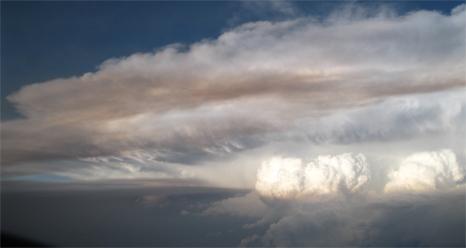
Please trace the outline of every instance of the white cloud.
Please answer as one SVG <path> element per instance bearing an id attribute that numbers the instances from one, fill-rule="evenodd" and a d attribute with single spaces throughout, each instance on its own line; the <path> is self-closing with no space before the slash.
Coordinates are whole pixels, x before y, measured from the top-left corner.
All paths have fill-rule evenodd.
<path id="1" fill-rule="evenodd" d="M 316 159 L 308 163 L 304 171 L 304 188 L 303 193 L 306 194 L 315 195 L 334 194 L 341 191 L 353 193 L 359 191 L 368 181 L 370 177 L 368 165 L 365 156 L 361 154 L 354 155 L 349 153 L 333 156 L 320 156 Z"/>
<path id="2" fill-rule="evenodd" d="M 303 167 L 301 159 L 276 157 L 262 163 L 262 165 L 258 170 L 257 175 L 256 190 L 262 195 L 273 198 L 291 198 L 299 195 L 302 191 Z"/>
<path id="3" fill-rule="evenodd" d="M 349 153 L 333 156 L 329 155 L 323 156 L 319 156 L 315 159 L 304 165 L 301 159 L 276 157 L 263 162 L 257 174 L 256 190 L 262 195 L 266 197 L 282 199 L 287 199 L 305 196 L 312 196 L 333 195 L 341 193 L 354 193 L 359 191 L 368 181 L 370 177 L 368 165 L 365 156 L 361 154 L 354 155 Z"/>
<path id="4" fill-rule="evenodd" d="M 334 196 L 358 193 L 376 192 L 380 191 L 374 184 L 370 184 L 372 173 L 383 173 L 382 179 L 386 178 L 383 192 L 426 192 L 438 190 L 447 190 L 463 184 L 465 177 L 464 168 L 459 165 L 454 151 L 444 149 L 436 151 L 415 153 L 404 158 L 398 166 L 391 166 L 392 170 L 382 167 L 378 164 L 369 164 L 363 154 L 346 153 L 333 156 L 329 155 L 320 155 L 306 164 L 300 158 L 292 158 L 274 157 L 263 162 L 258 170 L 255 188 L 258 193 L 264 197 L 274 199 L 295 199 L 299 198 L 308 200 L 319 199 L 324 196 Z"/>
<path id="5" fill-rule="evenodd" d="M 385 187 L 385 192 L 399 192 L 408 191 L 421 192 L 432 191 L 440 189 L 446 189 L 454 187 L 461 183 L 464 178 L 464 171 L 459 165 L 455 154 L 450 150 L 442 150 L 438 151 L 415 153 L 403 160 L 398 168 L 388 173 L 388 178 L 389 180 Z"/>

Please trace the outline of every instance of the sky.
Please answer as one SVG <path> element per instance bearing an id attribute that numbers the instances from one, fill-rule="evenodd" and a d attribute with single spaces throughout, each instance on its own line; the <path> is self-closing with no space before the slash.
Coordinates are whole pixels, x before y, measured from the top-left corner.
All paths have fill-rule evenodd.
<path id="1" fill-rule="evenodd" d="M 179 224 L 159 232 L 174 233 L 173 240 L 148 239 L 146 243 L 134 243 L 136 233 L 123 235 L 126 245 L 187 245 L 174 242 L 183 237 L 194 245 L 207 245 L 178 230 L 211 221 L 235 226 L 216 235 L 208 245 L 274 246 L 395 245 L 424 246 L 464 246 L 464 199 L 466 164 L 466 73 L 466 8 L 463 1 L 378 1 L 374 2 L 284 1 L 261 1 L 177 2 L 1 2 L 1 9 L 1 88 L 1 177 L 6 209 L 1 213 L 11 215 L 2 225 L 30 237 L 60 245 L 109 245 L 107 237 L 119 230 L 107 230 L 125 204 L 130 204 L 130 218 L 121 224 L 129 227 L 140 223 L 144 217 L 135 213 L 148 206 L 158 217 L 171 207 L 178 209 L 170 214 Z M 56 240 L 32 227 L 30 219 L 40 219 L 43 214 L 34 215 L 21 205 L 42 204 L 40 214 L 60 205 L 63 216 L 78 214 L 89 216 L 101 214 L 99 198 L 112 199 L 111 210 L 96 233 L 107 234 L 81 241 L 75 234 Z M 79 202 L 89 202 L 85 209 L 57 203 L 64 198 Z M 64 216 L 55 227 L 79 221 Z M 186 189 L 186 195 L 179 197 L 177 188 Z M 83 230 L 91 224 L 76 224 Z M 153 229 L 155 224 L 147 224 L 143 229 Z M 127 200 L 139 198 L 132 206 Z M 424 221 L 421 216 L 427 213 L 431 216 Z M 241 218 L 234 225 L 230 223 L 236 217 Z M 129 192 L 119 195 L 119 188 Z M 384 233 L 387 226 L 394 228 Z"/>

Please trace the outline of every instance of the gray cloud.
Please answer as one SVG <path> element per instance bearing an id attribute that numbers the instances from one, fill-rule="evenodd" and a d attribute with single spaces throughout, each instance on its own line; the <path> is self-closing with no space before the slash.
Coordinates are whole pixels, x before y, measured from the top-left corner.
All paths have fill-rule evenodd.
<path id="1" fill-rule="evenodd" d="M 215 202 L 210 206 L 202 212 L 207 215 L 227 215 L 238 216 L 259 217 L 263 216 L 264 212 L 267 211 L 267 206 L 260 198 L 256 193 L 252 192 L 247 194 L 247 195 L 229 198 L 221 201 Z"/>
<path id="2" fill-rule="evenodd" d="M 262 201 L 259 197 L 251 197 L 251 193 L 245 195 L 241 201 L 239 196 L 213 203 L 209 208 L 208 213 L 215 215 L 220 214 L 238 216 L 248 216 L 247 207 L 240 207 L 236 203 L 240 201 L 247 202 L 250 207 L 265 204 L 266 208 L 261 210 L 261 215 L 255 216 L 257 221 L 242 227 L 249 230 L 249 235 L 245 236 L 240 243 L 241 246 L 460 246 L 464 245 L 464 189 L 440 194 L 436 193 L 420 194 L 405 194 L 363 197 L 359 196 L 347 198 L 336 198 L 319 201 L 267 201 L 260 203 L 254 201 Z M 213 208 L 218 210 L 220 205 L 222 211 L 209 211 Z"/>
<path id="3" fill-rule="evenodd" d="M 390 203 L 385 200 L 372 201 L 359 203 L 353 202 L 334 202 L 319 206 L 311 205 L 295 209 L 276 222 L 271 223 L 266 231 L 259 240 L 262 245 L 273 246 L 460 246 L 464 245 L 464 194 L 453 194 L 446 196 L 434 196 L 423 199 L 416 198 L 411 201 L 403 201 L 399 199 L 392 199 Z"/>

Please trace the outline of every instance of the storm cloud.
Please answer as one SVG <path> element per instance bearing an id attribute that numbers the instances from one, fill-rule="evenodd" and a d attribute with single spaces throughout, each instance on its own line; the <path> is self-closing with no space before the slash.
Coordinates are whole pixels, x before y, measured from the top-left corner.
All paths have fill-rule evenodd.
<path id="1" fill-rule="evenodd" d="M 229 157 L 235 154 L 285 140 L 305 140 L 312 143 L 326 143 L 343 144 L 377 140 L 403 139 L 428 133 L 449 132 L 454 127 L 460 129 L 465 119 L 464 83 L 465 51 L 465 7 L 461 4 L 448 15 L 432 11 L 416 11 L 401 15 L 386 10 L 364 11 L 345 10 L 331 14 L 322 20 L 304 17 L 275 22 L 263 21 L 244 24 L 226 31 L 216 38 L 203 40 L 189 45 L 173 44 L 152 53 L 137 53 L 127 57 L 110 59 L 101 64 L 96 71 L 73 77 L 57 79 L 25 86 L 7 98 L 24 117 L 2 122 L 2 165 L 17 164 L 37 161 L 114 156 L 143 149 L 161 161 L 184 164 L 194 164 L 208 160 Z M 440 95 L 450 101 L 454 107 L 448 109 L 438 101 L 422 104 Z M 390 112 L 380 113 L 385 106 L 391 106 Z"/>
<path id="2" fill-rule="evenodd" d="M 212 203 L 201 213 L 213 216 L 234 216 L 251 218 L 251 222 L 242 226 L 250 233 L 239 242 L 241 246 L 421 246 L 464 246 L 464 166 L 458 166 L 456 155 L 450 150 L 441 150 L 411 154 L 389 172 L 384 188 L 377 189 L 371 182 L 369 167 L 374 171 L 378 167 L 368 164 L 363 154 L 344 154 L 333 156 L 326 155 L 317 157 L 307 164 L 298 158 L 273 158 L 264 162 L 258 171 L 256 190 L 245 195 L 232 197 Z M 359 189 L 365 187 L 364 191 Z"/>
<path id="3" fill-rule="evenodd" d="M 361 154 L 353 154 L 347 153 L 334 156 L 328 155 L 319 156 L 315 159 L 304 165 L 301 159 L 291 158 L 274 158 L 264 162 L 257 172 L 256 190 L 262 195 L 266 197 L 287 199 L 288 198 L 304 196 L 316 196 L 336 194 L 342 192 L 346 193 L 357 192 L 366 184 L 370 177 L 368 166 L 365 156 Z"/>
<path id="4" fill-rule="evenodd" d="M 391 171 L 388 175 L 389 180 L 384 190 L 390 192 L 397 191 L 430 191 L 438 189 L 452 188 L 462 183 L 464 179 L 464 166 L 463 168 L 458 164 L 456 156 L 451 150 L 442 150 L 438 151 L 415 153 L 404 159 L 398 169 Z"/>
<path id="5" fill-rule="evenodd" d="M 26 84 L 6 97 L 19 114 L 18 118 L 1 120 L 2 200 L 2 228 L 59 246 L 408 246 L 465 246 L 466 132 L 466 4 L 461 4 L 447 12 L 412 9 L 408 13 L 381 3 L 364 5 L 345 3 L 330 11 L 313 10 L 309 16 L 292 1 L 246 1 L 237 5 L 244 11 L 229 20 L 230 26 L 215 35 L 189 44 L 172 43 L 151 52 L 129 54 L 124 57 L 109 57 L 92 71 L 79 75 Z M 183 23 L 193 21 L 182 14 L 192 5 L 167 3 L 152 5 L 178 11 L 175 16 Z M 259 16 L 263 21 L 249 21 L 233 26 L 249 14 Z M 210 7 L 230 8 L 229 4 L 215 4 Z"/>

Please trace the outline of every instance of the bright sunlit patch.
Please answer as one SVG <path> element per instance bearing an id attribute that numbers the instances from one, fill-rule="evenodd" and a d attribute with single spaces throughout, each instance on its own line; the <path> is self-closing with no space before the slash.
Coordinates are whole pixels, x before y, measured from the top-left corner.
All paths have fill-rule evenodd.
<path id="1" fill-rule="evenodd" d="M 256 190 L 261 194 L 268 197 L 277 198 L 289 198 L 298 195 L 302 190 L 302 186 L 303 168 L 301 159 L 275 157 L 267 161 L 264 161 L 258 171 L 257 175 Z"/>
<path id="2" fill-rule="evenodd" d="M 350 153 L 346 153 L 335 156 L 320 156 L 316 159 L 308 163 L 305 169 L 304 193 L 313 195 L 332 194 L 340 191 L 349 192 L 356 192 L 362 188 L 369 180 L 369 172 L 367 162 L 365 156 L 361 154 L 354 155 Z"/>
<path id="3" fill-rule="evenodd" d="M 390 172 L 388 175 L 389 181 L 385 187 L 385 191 L 388 192 L 409 191 L 422 192 L 432 191 L 438 189 L 444 189 L 454 187 L 463 180 L 464 174 L 457 162 L 456 155 L 450 150 L 442 150 L 438 151 L 415 153 L 403 160 L 399 168 Z"/>
<path id="4" fill-rule="evenodd" d="M 284 199 L 307 195 L 308 196 L 316 196 L 336 194 L 344 192 L 347 193 L 353 193 L 358 191 L 369 181 L 369 172 L 365 156 L 361 154 L 356 155 L 348 153 L 333 156 L 329 155 L 325 156 L 320 156 L 304 165 L 301 159 L 276 157 L 263 162 L 257 173 L 256 189 L 261 195 L 266 197 Z"/>

